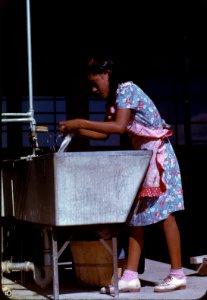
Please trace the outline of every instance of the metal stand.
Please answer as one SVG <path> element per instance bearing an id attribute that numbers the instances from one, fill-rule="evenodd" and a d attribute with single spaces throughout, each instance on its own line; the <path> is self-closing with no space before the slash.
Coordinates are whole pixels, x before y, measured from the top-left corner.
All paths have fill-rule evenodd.
<path id="1" fill-rule="evenodd" d="M 58 250 L 57 233 L 57 229 L 56 227 L 52 227 L 51 231 L 52 243 L 52 255 L 53 275 L 53 299 L 58 300 L 59 300 L 59 275 L 58 264 L 59 266 L 58 260 L 59 258 L 70 242 L 70 240 L 65 242 L 59 251 Z M 115 294 L 115 298 L 119 297 L 118 284 L 118 266 L 117 245 L 117 237 L 113 237 L 112 240 L 112 249 L 107 245 L 103 239 L 100 239 L 100 241 L 107 249 L 112 254 L 113 258 L 113 274 Z"/>
<path id="2" fill-rule="evenodd" d="M 112 238 L 113 255 L 113 275 L 114 281 L 113 285 L 114 283 L 115 293 L 115 297 L 118 297 L 119 296 L 118 283 L 118 265 L 117 248 L 117 238 L 115 237 Z"/>
<path id="3" fill-rule="evenodd" d="M 56 229 L 52 228 L 52 256 L 53 274 L 53 293 L 54 299 L 59 300 L 59 279 L 58 262 L 58 251 L 57 238 L 57 234 Z"/>

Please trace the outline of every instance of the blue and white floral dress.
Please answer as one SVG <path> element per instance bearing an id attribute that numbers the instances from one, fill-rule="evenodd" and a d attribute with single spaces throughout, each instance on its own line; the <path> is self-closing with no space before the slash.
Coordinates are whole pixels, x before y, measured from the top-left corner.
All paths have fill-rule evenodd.
<path id="1" fill-rule="evenodd" d="M 142 150 L 153 150 L 152 158 L 143 184 L 137 196 L 137 201 L 132 214 L 129 224 L 133 226 L 143 226 L 155 223 L 165 219 L 172 213 L 176 211 L 184 210 L 184 203 L 181 177 L 179 165 L 173 148 L 168 138 L 172 133 L 170 128 L 161 117 L 158 110 L 153 102 L 136 84 L 131 81 L 119 84 L 116 95 L 116 100 L 113 113 L 116 113 L 116 109 L 131 109 L 131 115 L 129 123 L 127 127 L 127 132 L 132 141 L 133 149 Z"/>

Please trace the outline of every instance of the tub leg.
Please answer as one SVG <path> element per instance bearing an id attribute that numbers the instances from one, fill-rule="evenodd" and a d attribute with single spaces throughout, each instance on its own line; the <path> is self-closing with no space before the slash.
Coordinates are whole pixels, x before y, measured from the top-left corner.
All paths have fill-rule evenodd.
<path id="1" fill-rule="evenodd" d="M 119 297 L 118 282 L 118 265 L 117 248 L 117 238 L 115 237 L 112 238 L 113 255 L 113 272 L 114 284 L 115 298 L 118 297 Z"/>
<path id="2" fill-rule="evenodd" d="M 54 227 L 52 230 L 52 254 L 53 272 L 53 296 L 55 300 L 59 300 L 59 280 L 58 263 L 58 252 L 57 239 L 57 235 L 56 230 Z"/>

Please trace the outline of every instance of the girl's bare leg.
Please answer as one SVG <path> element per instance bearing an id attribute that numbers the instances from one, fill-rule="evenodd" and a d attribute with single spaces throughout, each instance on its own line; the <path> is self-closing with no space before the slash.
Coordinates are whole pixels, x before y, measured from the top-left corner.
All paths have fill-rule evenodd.
<path id="1" fill-rule="evenodd" d="M 169 254 L 169 256 L 172 270 L 173 269 L 178 269 L 182 268 L 181 253 L 181 248 L 180 233 L 178 228 L 177 223 L 174 216 L 172 215 L 170 215 L 167 219 L 161 222 L 161 224 L 160 224 L 163 230 L 165 237 Z"/>
<path id="2" fill-rule="evenodd" d="M 144 231 L 143 227 L 131 227 L 130 230 L 129 244 L 128 248 L 128 252 L 127 269 L 132 271 L 137 272 L 141 254 L 143 248 L 144 242 Z"/>
<path id="3" fill-rule="evenodd" d="M 168 292 L 180 289 L 182 289 L 186 288 L 187 283 L 185 275 L 183 271 L 181 259 L 181 248 L 180 233 L 174 216 L 170 215 L 167 219 L 161 222 L 160 224 L 163 230 L 166 240 L 171 266 L 170 272 L 168 276 L 159 284 L 155 286 L 154 291 L 157 292 Z"/>

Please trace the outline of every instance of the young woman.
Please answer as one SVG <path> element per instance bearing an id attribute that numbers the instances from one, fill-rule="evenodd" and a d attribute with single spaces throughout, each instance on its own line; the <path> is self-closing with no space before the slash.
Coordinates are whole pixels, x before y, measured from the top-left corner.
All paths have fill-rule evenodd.
<path id="1" fill-rule="evenodd" d="M 130 231 L 128 252 L 127 267 L 118 283 L 119 292 L 136 291 L 140 290 L 140 283 L 139 276 L 137 272 L 140 258 L 144 243 L 144 226 L 152 224 L 159 223 L 165 237 L 169 254 L 171 268 L 168 275 L 158 284 L 154 288 L 154 292 L 167 292 L 186 287 L 186 278 L 183 271 L 181 259 L 181 246 L 180 235 L 175 216 L 176 211 L 184 210 L 184 204 L 180 171 L 177 159 L 172 146 L 168 138 L 172 134 L 171 130 L 161 117 L 154 103 L 144 92 L 138 85 L 131 81 L 121 82 L 117 82 L 114 72 L 112 60 L 100 60 L 94 57 L 89 60 L 88 67 L 88 78 L 93 94 L 106 101 L 106 117 L 104 121 L 92 121 L 84 119 L 75 119 L 63 121 L 59 123 L 61 133 L 64 135 L 70 133 L 82 135 L 88 138 L 97 139 L 105 138 L 112 134 L 121 134 L 127 132 L 132 142 L 133 149 L 145 150 L 152 150 L 153 154 L 150 163 L 146 176 L 137 197 L 137 203 L 132 215 L 129 225 Z M 100 293 L 113 293 L 115 289 L 111 286 L 101 288 Z"/>

